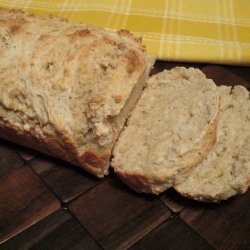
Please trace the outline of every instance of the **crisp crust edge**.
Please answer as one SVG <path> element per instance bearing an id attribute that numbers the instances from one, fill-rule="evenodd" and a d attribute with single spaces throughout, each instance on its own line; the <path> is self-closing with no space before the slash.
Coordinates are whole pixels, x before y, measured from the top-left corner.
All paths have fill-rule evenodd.
<path id="1" fill-rule="evenodd" d="M 43 139 L 35 137 L 31 132 L 25 131 L 25 133 L 21 132 L 18 128 L 13 125 L 8 125 L 0 122 L 0 138 L 1 138 L 26 147 L 31 148 L 47 155 L 61 159 L 80 167 L 90 173 L 100 178 L 104 177 L 108 173 L 107 168 L 109 159 L 111 155 L 111 150 L 107 150 L 107 152 L 102 154 L 98 154 L 98 153 L 90 150 L 86 151 L 82 154 L 80 154 L 70 141 L 66 138 L 60 138 L 65 140 L 61 141 L 59 137 L 57 138 L 47 138 Z"/>

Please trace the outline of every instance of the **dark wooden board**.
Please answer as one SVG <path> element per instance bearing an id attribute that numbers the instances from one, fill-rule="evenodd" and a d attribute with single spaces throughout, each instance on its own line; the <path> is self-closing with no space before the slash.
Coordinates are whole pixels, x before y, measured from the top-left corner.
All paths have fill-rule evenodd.
<path id="1" fill-rule="evenodd" d="M 75 201 L 70 204 L 69 208 L 82 224 L 105 249 L 123 248 L 128 247 L 134 243 L 156 227 L 167 218 L 170 216 L 170 211 L 156 197 L 150 196 L 140 195 L 130 190 L 116 178 L 114 177 L 100 184 Z"/>
<path id="2" fill-rule="evenodd" d="M 4 243 L 0 245 L 0 249 L 122 249 L 126 248 L 139 249 L 250 249 L 250 192 L 233 198 L 219 204 L 208 204 L 191 201 L 182 197 L 172 189 L 168 190 L 159 196 L 137 194 L 124 185 L 112 172 L 109 176 L 101 180 L 91 176 L 82 170 L 65 162 L 45 156 L 39 153 L 5 141 L 0 139 L 0 238 Z M 250 90 L 250 68 L 242 67 L 196 64 L 170 63 L 157 61 L 152 74 L 175 66 L 198 67 L 219 85 L 224 84 L 231 85 L 242 84 Z"/>
<path id="3" fill-rule="evenodd" d="M 11 240 L 6 242 L 1 246 L 5 249 L 50 249 L 48 250 L 57 249 L 72 249 L 72 247 L 75 249 L 88 249 L 92 250 L 101 249 L 88 233 L 76 220 L 68 211 L 64 210 L 59 211 L 54 213 L 32 226 L 15 237 Z"/>
<path id="4" fill-rule="evenodd" d="M 89 174 L 82 169 L 59 160 L 50 158 L 51 157 L 40 156 L 42 157 L 37 157 L 33 159 L 28 163 L 32 168 L 44 181 L 61 201 L 61 202 L 66 203 L 77 197 L 89 189 L 93 187 L 103 180 L 94 177 Z"/>
<path id="5" fill-rule="evenodd" d="M 20 232 L 40 220 L 56 210 L 60 207 L 60 203 L 55 197 L 29 167 L 24 166 L 19 168 L 15 169 L 0 177 L 0 202 L 0 242 L 4 241 Z"/>
<path id="6" fill-rule="evenodd" d="M 189 202 L 188 206 L 180 213 L 180 218 L 190 225 L 194 229 L 216 248 L 225 249 L 246 249 L 250 248 L 250 191 L 244 195 L 232 198 L 219 204 L 204 204 L 196 202 Z"/>
<path id="7" fill-rule="evenodd" d="M 175 213 L 179 213 L 180 211 L 184 209 L 187 203 L 187 199 L 184 198 L 179 194 L 172 188 L 170 188 L 170 189 L 166 191 L 162 194 L 161 193 L 160 198 L 164 203 L 167 207 Z"/>
<path id="8" fill-rule="evenodd" d="M 11 148 L 13 146 L 9 143 L 3 142 L 1 142 L 0 147 L 0 176 L 1 176 L 7 173 L 12 170 L 21 166 L 25 163 L 24 162 L 15 151 Z"/>
<path id="9" fill-rule="evenodd" d="M 187 224 L 177 217 L 173 216 L 160 225 L 160 226 L 150 233 L 143 239 L 137 242 L 134 246 L 129 249 L 134 250 L 139 249 L 160 250 L 164 250 L 168 249 L 175 250 L 184 249 L 201 250 L 207 250 L 215 249 L 205 241 L 200 235 L 190 228 Z"/>
<path id="10" fill-rule="evenodd" d="M 249 89 L 249 83 L 243 78 L 242 78 L 221 66 L 212 66 L 210 65 L 203 68 L 202 69 L 203 73 L 209 78 L 213 79 L 214 82 L 218 85 L 230 85 L 228 86 L 242 85 Z"/>

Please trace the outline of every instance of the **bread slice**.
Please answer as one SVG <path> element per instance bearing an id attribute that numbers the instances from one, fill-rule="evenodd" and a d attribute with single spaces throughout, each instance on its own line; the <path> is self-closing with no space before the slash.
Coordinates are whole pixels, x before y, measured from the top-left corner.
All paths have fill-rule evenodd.
<path id="1" fill-rule="evenodd" d="M 124 30 L 112 32 L 86 25 L 72 24 L 55 17 L 42 17 L 16 10 L 0 9 L 0 115 L 0 137 L 21 144 L 81 166 L 98 177 L 103 177 L 107 172 L 112 148 L 123 126 L 128 113 L 137 101 L 154 62 L 154 57 L 147 54 L 139 38 Z"/>
<path id="2" fill-rule="evenodd" d="M 225 200 L 237 194 L 246 192 L 250 184 L 250 107 L 249 92 L 242 86 L 230 87 L 222 86 L 217 88 L 221 98 L 221 110 L 218 124 L 217 135 L 217 139 L 216 143 L 205 159 L 195 168 L 191 171 L 187 178 L 182 184 L 173 187 L 180 193 L 185 196 L 196 200 L 217 202 L 221 200 Z"/>
<path id="3" fill-rule="evenodd" d="M 128 121 L 127 126 L 121 134 L 119 139 L 114 148 L 112 164 L 114 170 L 123 181 L 136 191 L 157 194 L 178 183 L 183 181 L 187 175 L 206 155 L 215 142 L 217 120 L 219 109 L 219 97 L 214 82 L 206 78 L 204 74 L 197 69 L 192 68 L 186 69 L 182 67 L 175 68 L 170 71 L 165 71 L 153 76 L 147 81 L 147 85 Z"/>

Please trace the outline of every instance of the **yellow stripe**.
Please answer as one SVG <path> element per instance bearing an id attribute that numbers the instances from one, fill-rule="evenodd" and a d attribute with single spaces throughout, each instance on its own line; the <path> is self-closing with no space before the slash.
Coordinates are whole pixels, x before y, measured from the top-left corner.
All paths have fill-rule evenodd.
<path id="1" fill-rule="evenodd" d="M 235 48 L 236 53 L 235 57 L 237 61 L 240 63 L 241 59 L 241 48 L 238 43 L 236 49 Z M 235 21 L 232 25 L 233 36 L 232 40 L 236 42 L 238 41 L 238 38 L 236 26 Z M 234 9 L 233 0 L 230 0 L 229 3 L 229 7 L 230 15 L 233 21 L 234 20 L 235 20 L 233 9 Z M 233 59 L 234 57 L 232 57 L 232 61 Z"/>
<path id="2" fill-rule="evenodd" d="M 176 41 L 174 41 L 171 43 L 164 42 L 165 49 L 164 50 L 164 51 L 167 50 L 167 54 L 164 53 L 163 56 L 163 58 L 166 57 L 169 59 L 167 60 L 174 60 L 174 53 L 175 45 Z M 169 18 L 168 18 L 167 22 L 170 24 L 167 26 L 166 33 L 172 35 L 173 35 L 174 31 L 176 27 L 175 28 L 176 22 L 175 24 L 175 19 Z M 169 9 L 173 10 L 171 11 L 176 11 L 175 8 L 175 1 L 169 1 Z"/>
<path id="3" fill-rule="evenodd" d="M 166 18 L 164 17 L 162 18 L 161 31 L 161 32 L 159 40 L 159 49 L 158 53 L 159 57 L 163 57 L 164 51 L 163 52 L 164 46 L 164 34 L 166 34 Z M 169 2 L 167 0 L 164 5 L 164 16 L 167 14 L 168 6 Z"/>
<path id="4" fill-rule="evenodd" d="M 177 60 L 180 55 L 180 43 L 176 43 L 175 55 L 174 56 L 175 60 Z M 177 20 L 177 24 L 176 33 L 177 35 L 181 34 L 181 21 L 179 17 Z M 178 12 L 180 13 L 184 12 L 182 10 L 182 2 L 184 1 L 178 0 Z"/>

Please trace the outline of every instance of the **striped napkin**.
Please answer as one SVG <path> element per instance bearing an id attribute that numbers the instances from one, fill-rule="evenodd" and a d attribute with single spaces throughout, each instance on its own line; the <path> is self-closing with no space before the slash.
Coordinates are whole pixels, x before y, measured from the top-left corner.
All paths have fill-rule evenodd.
<path id="1" fill-rule="evenodd" d="M 120 29 L 127 29 L 143 37 L 143 42 L 146 46 L 148 51 L 156 55 L 158 59 L 172 61 L 183 61 L 246 65 L 250 65 L 250 0 L 211 0 L 207 1 L 195 0 L 52 0 L 0 0 L 0 7 L 19 8 L 43 15 L 51 14 L 66 18 L 74 22 L 81 22 L 104 27 L 111 30 Z"/>

